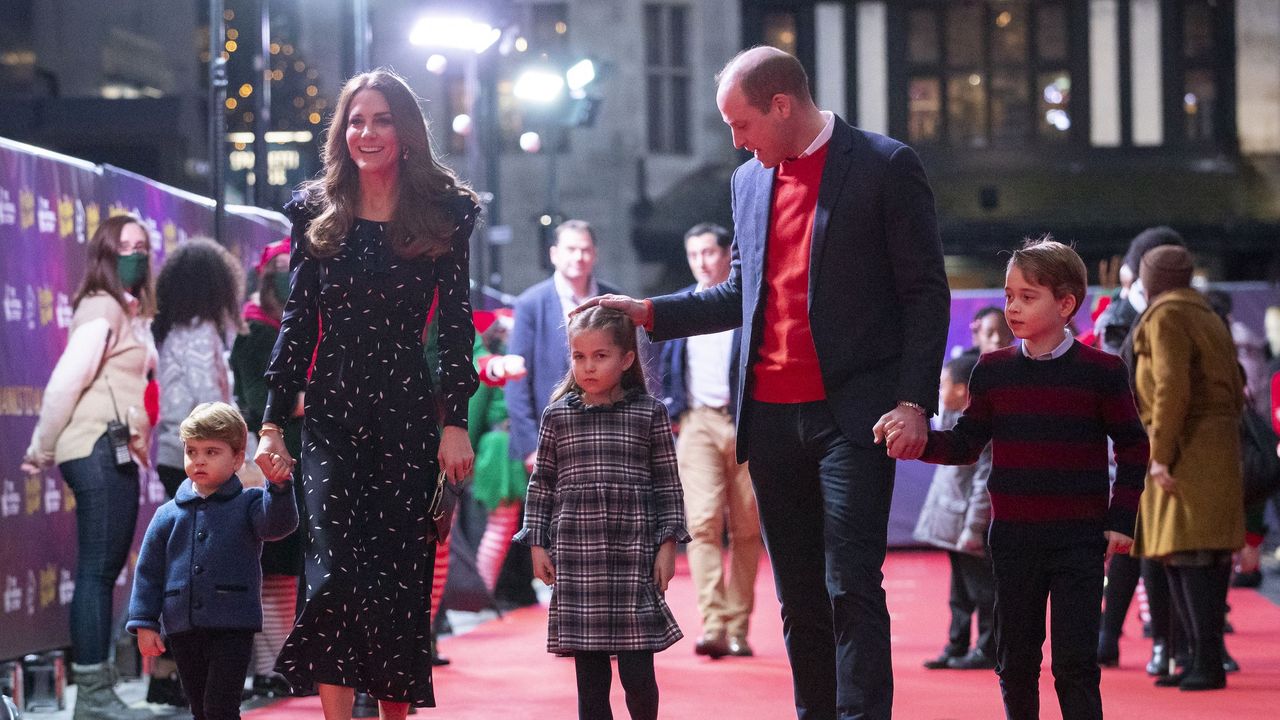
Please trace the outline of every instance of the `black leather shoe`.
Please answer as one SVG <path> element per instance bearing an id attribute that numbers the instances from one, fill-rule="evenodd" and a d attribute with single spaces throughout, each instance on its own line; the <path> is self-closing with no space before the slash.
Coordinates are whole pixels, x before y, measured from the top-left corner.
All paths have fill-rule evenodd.
<path id="1" fill-rule="evenodd" d="M 1226 672 L 1208 673 L 1201 673 L 1193 671 L 1185 675 L 1178 685 L 1179 689 L 1185 691 L 1197 691 L 1223 689 L 1226 687 Z"/>
<path id="2" fill-rule="evenodd" d="M 947 665 L 948 669 L 967 670 L 994 669 L 996 664 L 995 659 L 987 655 L 980 649 L 974 649 L 964 656 L 959 658 L 953 658 L 948 661 Z"/>
<path id="3" fill-rule="evenodd" d="M 1162 640 L 1156 640 L 1152 646 L 1152 654 L 1150 659 L 1146 666 L 1146 672 L 1150 677 L 1167 676 L 1169 668 L 1169 658 L 1168 646 L 1166 642 Z"/>
<path id="4" fill-rule="evenodd" d="M 727 646 L 729 655 L 737 657 L 752 657 L 754 653 L 745 636 L 736 635 L 729 637 Z"/>
<path id="5" fill-rule="evenodd" d="M 695 645 L 695 654 L 709 657 L 713 659 L 717 659 L 730 654 L 730 650 L 727 638 L 723 631 L 705 632 L 697 641 Z"/>
<path id="6" fill-rule="evenodd" d="M 1156 677 L 1154 684 L 1157 687 L 1174 687 L 1180 685 L 1188 673 L 1184 672 L 1177 672 L 1177 673 L 1161 675 Z"/>
<path id="7" fill-rule="evenodd" d="M 431 665 L 434 667 L 446 666 L 451 664 L 451 660 L 440 655 L 438 649 L 438 638 L 433 634 L 430 640 L 430 651 Z"/>
<path id="8" fill-rule="evenodd" d="M 923 666 L 927 669 L 947 669 L 949 661 L 964 656 L 962 655 L 953 654 L 950 650 L 944 650 L 940 655 L 935 658 L 923 661 Z"/>

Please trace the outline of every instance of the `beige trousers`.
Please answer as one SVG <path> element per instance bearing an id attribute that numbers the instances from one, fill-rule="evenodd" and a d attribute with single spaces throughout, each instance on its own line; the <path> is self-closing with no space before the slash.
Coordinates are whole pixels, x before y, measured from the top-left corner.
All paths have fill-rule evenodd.
<path id="1" fill-rule="evenodd" d="M 730 636 L 746 636 L 754 601 L 754 587 L 762 545 L 760 523 L 747 465 L 736 463 L 736 439 L 733 419 L 728 413 L 707 408 L 695 408 L 681 414 L 676 450 L 691 540 L 686 550 L 705 633 L 725 631 Z M 722 538 L 727 525 L 729 533 L 728 577 L 726 581 L 722 551 Z"/>

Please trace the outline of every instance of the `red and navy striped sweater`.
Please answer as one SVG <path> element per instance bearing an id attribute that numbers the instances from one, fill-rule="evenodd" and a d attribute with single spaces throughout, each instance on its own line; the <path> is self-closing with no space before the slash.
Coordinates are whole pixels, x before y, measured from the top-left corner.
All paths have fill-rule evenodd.
<path id="1" fill-rule="evenodd" d="M 1016 345 L 983 355 L 973 370 L 969 385 L 970 401 L 954 430 L 930 432 L 922 460 L 936 464 L 959 465 L 975 463 L 988 441 L 993 443 L 993 465 L 988 483 L 993 522 L 1054 525 L 1057 532 L 1074 528 L 1082 531 L 1113 530 L 1132 537 L 1149 454 L 1148 439 L 1138 415 L 1125 366 L 1120 358 L 1075 341 L 1063 356 L 1048 360 L 1030 360 Z M 1109 479 L 1106 437 L 1113 439 L 1117 469 L 1114 484 Z"/>

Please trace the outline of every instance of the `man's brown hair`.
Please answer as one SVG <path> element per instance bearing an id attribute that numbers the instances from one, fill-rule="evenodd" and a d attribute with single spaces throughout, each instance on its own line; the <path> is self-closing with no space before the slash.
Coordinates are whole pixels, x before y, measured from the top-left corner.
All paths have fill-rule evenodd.
<path id="1" fill-rule="evenodd" d="M 764 46 L 757 46 L 743 51 L 734 56 L 714 78 L 718 86 L 730 79 L 737 79 L 748 104 L 764 113 L 769 112 L 774 95 L 781 93 L 812 102 L 808 77 L 802 65 L 797 58 L 783 51 L 779 50 L 741 69 L 735 67 L 743 56 Z"/>
<path id="2" fill-rule="evenodd" d="M 1017 266 L 1029 282 L 1050 288 L 1055 298 L 1060 299 L 1069 295 L 1075 297 L 1075 305 L 1068 320 L 1074 317 L 1084 304 L 1087 284 L 1087 272 L 1084 262 L 1072 247 L 1054 240 L 1050 233 L 1039 237 L 1025 239 L 1023 247 L 1014 251 L 1007 267 Z"/>
<path id="3" fill-rule="evenodd" d="M 248 429 L 245 422 L 237 409 L 223 402 L 213 402 L 197 405 L 179 427 L 180 438 L 185 442 L 192 439 L 221 441 L 227 443 L 234 453 L 243 452 L 246 447 Z"/>

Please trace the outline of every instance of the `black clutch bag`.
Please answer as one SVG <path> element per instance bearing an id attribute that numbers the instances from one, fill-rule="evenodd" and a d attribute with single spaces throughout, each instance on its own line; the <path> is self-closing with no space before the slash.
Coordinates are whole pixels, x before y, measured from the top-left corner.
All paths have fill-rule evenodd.
<path id="1" fill-rule="evenodd" d="M 445 471 L 441 470 L 438 475 L 435 490 L 429 508 L 429 512 L 433 525 L 434 536 L 433 540 L 439 545 L 446 541 L 452 527 L 455 513 L 465 489 L 463 482 L 453 483 L 448 481 Z"/>

